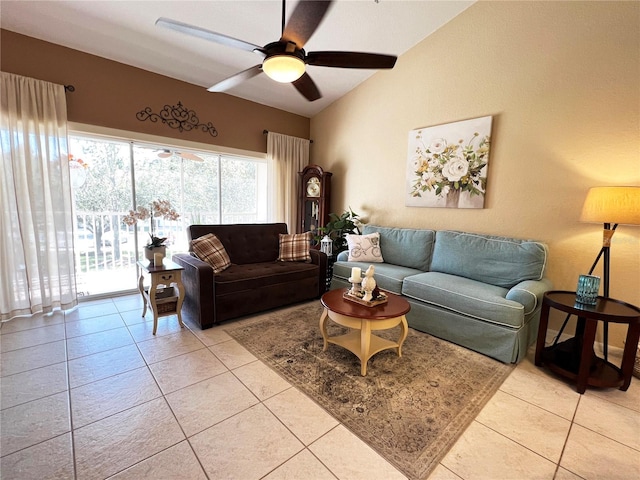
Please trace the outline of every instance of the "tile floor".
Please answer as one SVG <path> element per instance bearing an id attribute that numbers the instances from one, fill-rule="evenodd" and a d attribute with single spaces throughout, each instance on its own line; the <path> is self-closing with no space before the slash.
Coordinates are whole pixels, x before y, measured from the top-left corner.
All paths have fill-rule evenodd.
<path id="1" fill-rule="evenodd" d="M 176 317 L 161 317 L 157 337 L 152 336 L 152 323 L 141 317 L 141 302 L 137 295 L 84 303 L 74 311 L 11 321 L 1 326 L 1 451 L 0 476 L 3 480 L 48 479 L 303 479 L 391 479 L 405 477 L 337 421 L 245 350 L 219 327 L 207 330 L 178 328 Z M 511 479 L 640 479 L 640 380 L 634 379 L 629 390 L 589 390 L 581 397 L 570 385 L 533 366 L 531 354 L 514 371 L 432 474 L 430 480 Z"/>

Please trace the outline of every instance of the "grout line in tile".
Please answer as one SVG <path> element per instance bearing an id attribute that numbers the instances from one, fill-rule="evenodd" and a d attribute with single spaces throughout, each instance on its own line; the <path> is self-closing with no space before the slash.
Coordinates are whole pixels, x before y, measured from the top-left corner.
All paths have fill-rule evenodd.
<path id="1" fill-rule="evenodd" d="M 557 475 L 568 443 L 569 438 L 575 424 L 575 420 L 580 403 L 582 399 L 582 395 L 580 395 L 577 402 L 570 422 L 569 429 L 567 432 L 560 454 L 554 473 L 554 480 Z"/>
<path id="2" fill-rule="evenodd" d="M 476 423 L 488 429 L 501 436 L 510 442 L 523 448 L 534 454 L 544 460 L 550 463 L 558 465 L 555 462 L 535 451 L 519 442 L 511 438 L 490 426 L 485 424 L 481 422 L 476 419 L 474 419 L 472 423 Z M 566 444 L 566 439 L 565 442 Z"/>
<path id="3" fill-rule="evenodd" d="M 284 465 L 302 452 L 306 450 L 308 450 L 308 449 L 303 443 L 303 448 L 295 453 L 290 457 L 283 461 L 279 464 L 277 465 L 260 478 L 261 479 L 262 479 L 268 476 L 275 471 Z"/>
<path id="4" fill-rule="evenodd" d="M 72 434 L 72 431 L 68 431 L 43 440 L 38 442 L 31 445 L 26 446 L 20 449 L 5 455 L 1 455 L 2 458 L 4 458 L 18 453 L 23 451 L 37 446 L 50 441 L 68 434 Z M 41 397 L 44 398 L 46 397 Z"/>
<path id="5" fill-rule="evenodd" d="M 111 473 L 108 478 L 111 478 L 129 469 L 162 453 L 169 449 L 174 447 L 179 443 L 186 440 L 181 440 L 181 441 L 175 444 L 169 446 L 159 451 L 148 457 L 142 459 L 116 472 Z"/>
<path id="6" fill-rule="evenodd" d="M 537 404 L 533 403 L 526 399 L 508 392 L 502 390 L 498 390 L 503 394 L 509 395 L 511 397 L 526 403 L 531 406 L 538 409 L 550 414 L 554 415 L 554 416 L 569 422 L 573 423 L 573 420 L 569 420 L 566 418 Z M 576 412 L 574 410 L 574 417 Z M 577 405 L 576 410 L 577 412 Z"/>
<path id="7" fill-rule="evenodd" d="M 32 372 L 41 368 L 44 368 L 50 366 L 57 365 L 63 363 L 67 364 L 65 363 L 69 362 L 67 360 L 63 360 L 63 361 L 51 363 L 46 365 L 39 366 L 18 372 L 7 374 L 9 375 L 0 376 L 0 379 L 5 379 L 15 375 L 23 374 L 28 372 Z M 67 367 L 67 380 L 68 378 L 68 365 Z M 65 346 L 65 353 L 66 351 L 66 344 Z"/>
<path id="8" fill-rule="evenodd" d="M 34 401 L 43 399 L 58 395 L 69 390 L 60 390 L 62 391 L 54 392 L 49 394 L 43 395 L 37 398 L 25 401 L 24 402 L 13 405 L 7 408 L 3 408 L 2 411 L 10 410 L 10 409 L 28 404 Z M 5 378 L 7 377 L 2 377 Z"/>
<path id="9" fill-rule="evenodd" d="M 310 447 L 322 439 L 341 426 L 347 427 L 342 424 L 343 423 L 338 422 L 338 424 L 333 427 L 326 432 L 308 445 L 307 444 L 306 449 L 333 475 L 336 479 L 340 480 L 340 477 L 331 469 L 329 465 L 325 464 L 311 449 Z M 347 430 L 351 432 L 348 428 Z"/>
<path id="10" fill-rule="evenodd" d="M 74 419 L 72 414 L 73 410 L 70 381 L 69 362 L 69 354 L 67 342 L 66 321 L 66 313 L 65 315 L 65 322 L 64 341 L 66 373 L 67 385 L 68 405 L 69 423 L 70 427 L 71 447 L 72 460 L 74 479 L 77 479 L 77 463 L 76 459 L 75 436 Z"/>

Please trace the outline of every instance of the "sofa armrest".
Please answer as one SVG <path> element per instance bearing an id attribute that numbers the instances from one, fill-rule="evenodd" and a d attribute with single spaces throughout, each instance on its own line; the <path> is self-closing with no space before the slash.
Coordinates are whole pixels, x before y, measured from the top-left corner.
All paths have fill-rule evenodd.
<path id="1" fill-rule="evenodd" d="M 215 323 L 214 306 L 215 288 L 213 268 L 207 263 L 189 254 L 174 254 L 171 259 L 177 264 L 183 267 L 182 280 L 185 290 L 185 297 L 182 308 L 183 314 L 187 319 L 199 325 L 201 329 L 209 328 Z"/>
<path id="2" fill-rule="evenodd" d="M 341 252 L 337 255 L 336 261 L 341 261 L 345 262 L 348 261 L 349 256 L 349 252 L 350 251 L 346 250 Z"/>
<path id="3" fill-rule="evenodd" d="M 311 263 L 319 266 L 318 279 L 319 285 L 318 298 L 326 292 L 326 288 L 328 261 L 327 255 L 325 253 L 315 249 L 311 249 L 309 250 L 311 257 Z"/>
<path id="4" fill-rule="evenodd" d="M 544 278 L 540 280 L 528 280 L 520 282 L 511 288 L 506 295 L 506 299 L 518 302 L 524 306 L 525 315 L 528 315 L 535 311 L 540 307 L 544 293 L 552 289 L 552 284 L 550 280 Z"/>

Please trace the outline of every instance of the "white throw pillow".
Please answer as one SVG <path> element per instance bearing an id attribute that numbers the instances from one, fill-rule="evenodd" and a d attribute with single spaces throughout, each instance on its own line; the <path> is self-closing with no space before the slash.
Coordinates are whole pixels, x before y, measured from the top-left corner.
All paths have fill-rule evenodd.
<path id="1" fill-rule="evenodd" d="M 380 263 L 384 262 L 380 246 L 380 235 L 378 231 L 367 235 L 361 235 L 347 234 L 346 236 L 349 252 L 348 261 Z"/>

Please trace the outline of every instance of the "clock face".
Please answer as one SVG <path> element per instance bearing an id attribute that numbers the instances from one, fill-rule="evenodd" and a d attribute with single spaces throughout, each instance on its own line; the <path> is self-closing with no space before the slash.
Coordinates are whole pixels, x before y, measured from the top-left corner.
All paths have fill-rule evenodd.
<path id="1" fill-rule="evenodd" d="M 306 189 L 308 197 L 319 197 L 321 189 L 320 184 L 320 180 L 316 177 L 312 177 L 308 180 Z"/>

